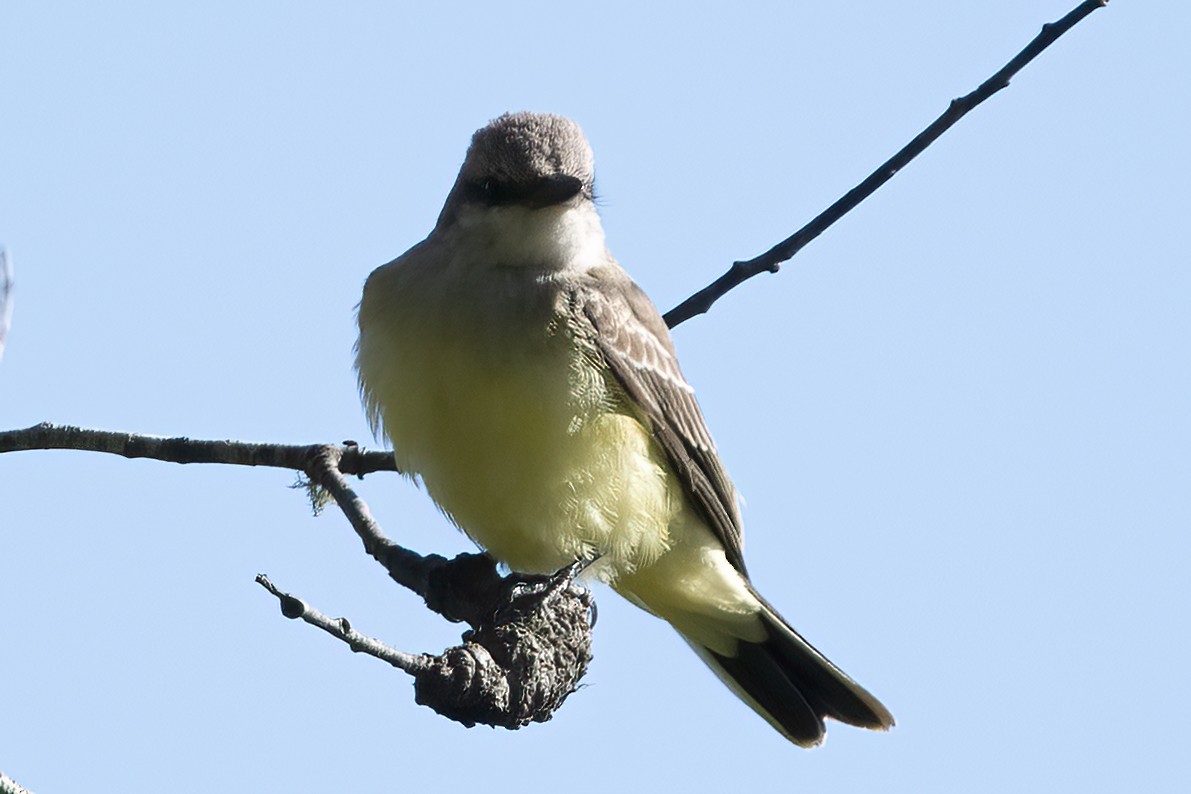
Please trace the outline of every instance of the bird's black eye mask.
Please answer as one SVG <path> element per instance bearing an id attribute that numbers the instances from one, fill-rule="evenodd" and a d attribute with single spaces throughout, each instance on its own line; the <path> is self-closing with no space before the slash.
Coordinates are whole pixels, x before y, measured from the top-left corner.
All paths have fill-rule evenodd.
<path id="1" fill-rule="evenodd" d="M 561 204 L 581 194 L 589 198 L 593 195 L 590 186 L 586 186 L 578 177 L 557 174 L 537 178 L 527 182 L 504 180 L 494 177 L 488 177 L 466 184 L 466 197 L 468 201 L 488 206 L 506 206 L 519 204 L 536 209 Z"/>

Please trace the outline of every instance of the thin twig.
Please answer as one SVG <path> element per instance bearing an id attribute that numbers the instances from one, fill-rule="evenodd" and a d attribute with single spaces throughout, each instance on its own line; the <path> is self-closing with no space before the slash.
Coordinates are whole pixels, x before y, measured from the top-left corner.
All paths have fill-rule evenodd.
<path id="1" fill-rule="evenodd" d="M 343 455 L 349 448 L 326 445 L 309 449 L 304 468 L 311 481 L 329 493 L 338 505 L 361 540 L 367 553 L 383 566 L 395 581 L 426 599 L 431 608 L 435 610 L 434 599 L 431 595 L 431 575 L 449 561 L 438 555 L 422 555 L 392 542 L 386 537 L 373 517 L 367 504 L 354 492 L 341 472 Z M 459 619 L 454 615 L 445 615 L 452 619 Z"/>
<path id="2" fill-rule="evenodd" d="M 451 621 L 468 623 L 476 629 L 491 619 L 495 610 L 508 601 L 521 580 L 517 577 L 507 578 L 500 575 L 495 560 L 485 554 L 460 554 L 451 560 L 436 554 L 422 555 L 389 540 L 373 517 L 366 503 L 354 492 L 341 472 L 339 461 L 346 448 L 326 445 L 312 449 L 305 469 L 311 481 L 331 495 L 353 527 L 368 554 L 384 567 L 394 581 L 422 597 L 428 608 Z"/>
<path id="3" fill-rule="evenodd" d="M 68 449 L 99 452 L 118 455 L 128 458 L 147 458 L 180 464 L 207 463 L 273 467 L 302 471 L 306 469 L 313 451 L 320 449 L 323 445 L 292 445 L 257 443 L 226 440 L 199 440 L 182 437 L 166 437 L 107 431 L 44 423 L 20 430 L 0 431 L 0 453 L 31 450 Z M 385 451 L 365 451 L 351 441 L 339 448 L 339 470 L 346 474 L 360 476 L 379 471 L 396 471 L 392 453 Z"/>
<path id="4" fill-rule="evenodd" d="M 324 445 L 307 450 L 311 453 L 304 462 L 304 469 L 309 477 L 333 497 L 363 542 L 368 553 L 375 557 L 391 543 L 383 534 L 365 502 L 351 489 L 342 473 L 341 465 L 345 448 L 332 445 Z"/>
<path id="5" fill-rule="evenodd" d="M 734 262 L 727 272 L 665 314 L 665 322 L 672 328 L 693 317 L 707 312 L 719 298 L 746 280 L 763 272 L 778 272 L 781 263 L 790 259 L 801 249 L 873 193 L 971 110 L 1008 85 L 1012 77 L 1068 30 L 1091 13 L 1107 4 L 1109 0 L 1086 0 L 1060 20 L 1044 25 L 1041 32 L 1017 55 L 973 92 L 952 101 L 946 111 L 902 149 L 861 182 L 801 229 L 763 254 L 750 260 Z"/>
<path id="6" fill-rule="evenodd" d="M 382 660 L 395 667 L 411 674 L 423 673 L 430 665 L 432 658 L 424 654 L 409 654 L 395 649 L 371 637 L 362 634 L 353 629 L 346 618 L 332 619 L 295 597 L 276 588 L 264 574 L 258 574 L 255 581 L 279 599 L 284 617 L 298 619 L 321 629 L 347 644 L 353 652 L 360 652 Z"/>
<path id="7" fill-rule="evenodd" d="M 591 658 L 591 613 L 594 605 L 587 592 L 572 586 L 569 574 L 554 581 L 548 579 L 535 585 L 509 588 L 505 602 L 489 616 L 489 621 L 464 635 L 464 642 L 437 655 L 404 653 L 354 630 L 346 618 L 331 619 L 292 595 L 276 588 L 262 573 L 255 580 L 278 599 L 285 618 L 300 619 L 327 632 L 358 652 L 376 657 L 413 676 L 416 702 L 469 727 L 482 724 L 514 730 L 534 722 L 546 722 L 577 688 Z"/>

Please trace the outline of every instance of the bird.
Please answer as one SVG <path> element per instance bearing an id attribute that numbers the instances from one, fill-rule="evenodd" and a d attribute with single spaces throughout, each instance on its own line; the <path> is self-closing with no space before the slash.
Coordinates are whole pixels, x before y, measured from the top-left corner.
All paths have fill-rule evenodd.
<path id="1" fill-rule="evenodd" d="M 548 113 L 518 112 L 502 115 L 475 132 L 435 226 L 424 240 L 368 275 L 359 307 L 355 364 L 363 403 L 375 434 L 389 437 L 398 470 L 420 482 L 443 513 L 485 551 L 517 573 L 548 574 L 582 562 L 588 575 L 671 625 L 728 687 L 791 742 L 809 748 L 824 741 L 826 717 L 862 728 L 886 730 L 895 723 L 888 709 L 805 640 L 755 589 L 746 571 L 739 503 L 659 310 L 609 253 L 593 195 L 594 161 L 591 147 L 576 121 Z"/>

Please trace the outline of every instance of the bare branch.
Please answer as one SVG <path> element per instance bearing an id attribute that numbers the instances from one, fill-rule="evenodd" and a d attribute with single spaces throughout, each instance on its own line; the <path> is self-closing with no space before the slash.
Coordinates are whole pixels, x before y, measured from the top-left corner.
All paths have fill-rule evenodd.
<path id="1" fill-rule="evenodd" d="M 361 539 L 367 552 L 385 567 L 394 581 L 422 596 L 430 608 L 452 621 L 466 621 L 475 626 L 504 598 L 506 583 L 496 570 L 495 562 L 484 555 L 462 555 L 453 562 L 438 555 L 420 555 L 385 538 L 366 505 L 349 486 L 344 474 L 361 476 L 378 471 L 397 471 L 391 452 L 366 452 L 352 442 L 342 445 L 284 445 L 162 437 L 82 428 L 44 423 L 22 430 L 0 431 L 0 453 L 32 450 L 69 449 L 107 453 L 132 458 L 147 458 L 182 464 L 201 463 L 275 467 L 303 471 L 317 487 L 322 488 L 334 498 Z"/>
<path id="2" fill-rule="evenodd" d="M 375 639 L 356 632 L 345 618 L 332 619 L 293 596 L 278 590 L 264 574 L 258 574 L 255 581 L 279 599 L 283 616 L 292 619 L 300 619 L 323 630 L 349 645 L 353 652 L 361 652 L 382 660 L 397 668 L 413 674 L 424 671 L 429 667 L 431 656 L 408 654 L 394 649 Z"/>
<path id="3" fill-rule="evenodd" d="M 494 559 L 482 554 L 463 554 L 451 560 L 435 554 L 422 555 L 392 542 L 384 535 L 365 502 L 352 490 L 342 473 L 341 458 L 350 448 L 325 445 L 311 448 L 305 468 L 310 480 L 331 495 L 346 516 L 363 543 L 366 552 L 384 567 L 394 581 L 421 596 L 429 608 L 451 621 L 465 621 L 474 627 L 479 626 L 508 596 L 509 581 L 499 575 Z"/>
<path id="4" fill-rule="evenodd" d="M 452 621 L 466 621 L 473 629 L 464 635 L 465 642 L 437 656 L 410 656 L 353 631 L 345 619 L 330 620 L 293 597 L 279 592 L 261 575 L 257 580 L 281 600 L 283 615 L 302 618 L 348 643 L 354 650 L 372 654 L 414 675 L 417 702 L 466 725 L 484 724 L 514 729 L 535 721 L 546 721 L 578 685 L 590 660 L 593 599 L 585 590 L 571 586 L 572 570 L 553 577 L 499 576 L 494 559 L 482 554 L 462 554 L 450 561 L 438 555 L 420 555 L 389 540 L 340 472 L 339 461 L 346 448 L 327 445 L 313 448 L 305 470 L 312 481 L 330 493 L 349 520 L 370 555 L 385 567 L 393 580 L 419 594 L 429 608 Z"/>
<path id="5" fill-rule="evenodd" d="M 432 610 L 453 621 L 465 621 L 476 627 L 506 596 L 508 582 L 500 576 L 492 559 L 480 554 L 461 555 L 453 561 L 438 555 L 420 555 L 385 538 L 366 505 L 349 486 L 344 474 L 361 476 L 378 471 L 397 471 L 390 452 L 365 452 L 351 441 L 343 445 L 287 445 L 173 438 L 88 429 L 45 423 L 21 430 L 0 431 L 0 453 L 33 450 L 66 449 L 102 452 L 132 458 L 147 458 L 176 463 L 209 463 L 283 468 L 304 471 L 313 483 L 335 499 L 371 556 L 386 568 L 393 580 L 421 596 Z"/>
<path id="6" fill-rule="evenodd" d="M 166 437 L 98 430 L 43 423 L 22 430 L 0 431 L 0 453 L 33 450 L 68 449 L 99 452 L 118 455 L 128 458 L 147 458 L 180 464 L 207 463 L 271 467 L 305 471 L 312 455 L 322 449 L 324 445 L 288 445 L 244 442 L 227 440 L 197 440 L 184 437 Z M 345 474 L 361 476 L 378 471 L 397 471 L 391 451 L 365 452 L 353 442 L 346 442 L 340 449 L 339 470 Z"/>
<path id="7" fill-rule="evenodd" d="M 473 628 L 464 635 L 464 643 L 437 656 L 406 654 L 353 630 L 346 619 L 332 619 L 276 588 L 262 575 L 256 580 L 280 600 L 283 614 L 322 628 L 357 651 L 373 655 L 415 676 L 416 701 L 468 726 L 485 724 L 513 729 L 535 721 L 547 721 L 581 680 L 590 659 L 593 600 L 588 592 L 571 584 L 574 570 L 553 577 L 501 576 L 493 559 L 483 554 L 463 554 L 451 560 L 437 555 L 422 555 L 389 541 L 344 475 L 396 469 L 390 452 L 364 453 L 356 444 L 296 446 L 168 438 L 42 424 L 27 429 L 0 432 L 0 453 L 36 449 L 76 449 L 180 463 L 217 463 L 298 469 L 336 501 L 368 551 L 396 581 L 421 596 L 429 608 L 452 621 L 465 621 Z"/>
<path id="8" fill-rule="evenodd" d="M 413 675 L 416 702 L 469 727 L 482 724 L 514 730 L 534 722 L 546 722 L 578 686 L 590 660 L 592 601 L 588 592 L 572 585 L 570 571 L 531 583 L 511 580 L 507 601 L 489 615 L 486 621 L 464 635 L 464 643 L 435 656 L 407 654 L 354 630 L 346 618 L 332 619 L 274 586 L 263 573 L 255 580 L 280 600 L 283 615 L 312 624 L 347 644 L 353 651 L 369 654 Z"/>
<path id="9" fill-rule="evenodd" d="M 1012 77 L 1068 30 L 1091 13 L 1107 4 L 1109 0 L 1086 0 L 1060 20 L 1044 25 L 1041 32 L 1017 55 L 973 92 L 952 101 L 946 111 L 902 149 L 861 182 L 801 229 L 763 254 L 749 260 L 736 262 L 719 278 L 665 314 L 665 321 L 671 329 L 693 317 L 707 312 L 720 297 L 745 281 L 763 272 L 777 273 L 781 263 L 790 259 L 806 245 L 873 193 L 971 110 L 1008 85 Z"/>

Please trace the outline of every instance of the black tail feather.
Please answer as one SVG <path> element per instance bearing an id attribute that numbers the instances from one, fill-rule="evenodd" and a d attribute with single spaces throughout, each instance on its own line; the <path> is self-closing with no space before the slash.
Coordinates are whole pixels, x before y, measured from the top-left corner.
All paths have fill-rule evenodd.
<path id="1" fill-rule="evenodd" d="M 869 729 L 886 730 L 894 724 L 893 716 L 877 699 L 845 674 L 799 635 L 766 603 L 762 616 L 768 635 L 764 641 L 752 643 L 740 641 L 735 656 L 726 656 L 702 647 L 699 652 L 733 688 L 750 700 L 756 709 L 795 743 L 810 747 L 822 742 L 825 734 L 824 718 L 829 717 L 848 724 Z"/>

